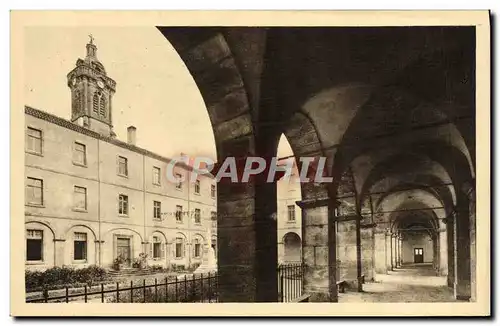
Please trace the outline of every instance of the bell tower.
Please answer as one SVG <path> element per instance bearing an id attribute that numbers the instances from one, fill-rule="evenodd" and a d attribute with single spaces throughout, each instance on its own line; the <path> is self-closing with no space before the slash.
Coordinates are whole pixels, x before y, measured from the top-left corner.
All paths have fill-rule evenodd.
<path id="1" fill-rule="evenodd" d="M 116 82 L 106 75 L 106 71 L 103 65 L 97 58 L 97 48 L 94 42 L 93 36 L 89 34 L 90 40 L 86 47 L 86 55 L 85 59 L 77 59 L 76 66 L 67 76 L 67 84 L 71 91 L 72 114 L 71 121 L 79 125 L 99 133 L 108 137 L 114 137 L 115 135 L 112 129 L 112 98 L 115 92 L 116 86 Z"/>

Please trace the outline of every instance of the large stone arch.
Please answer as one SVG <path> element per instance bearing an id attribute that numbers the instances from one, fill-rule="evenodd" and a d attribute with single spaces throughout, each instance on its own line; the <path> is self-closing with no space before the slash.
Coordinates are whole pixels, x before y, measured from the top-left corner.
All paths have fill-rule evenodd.
<path id="1" fill-rule="evenodd" d="M 255 111 L 250 100 L 257 98 L 248 92 L 256 89 L 251 86 L 252 75 L 247 70 L 244 79 L 243 75 L 244 67 L 237 61 L 227 40 L 232 38 L 220 28 L 180 28 L 159 27 L 160 32 L 167 38 L 182 59 L 198 87 L 205 103 L 214 133 L 217 152 L 217 161 L 221 163 L 228 157 L 235 157 L 242 169 L 246 157 L 259 155 L 256 145 L 254 126 L 253 122 Z M 219 276 L 227 281 L 220 288 L 220 301 L 276 301 L 277 293 L 276 269 L 268 261 L 277 261 L 276 238 L 276 221 L 269 218 L 276 210 L 276 203 L 271 207 L 259 207 L 259 196 L 266 196 L 270 191 L 257 192 L 255 182 L 244 183 L 232 183 L 227 180 L 220 180 L 217 193 L 218 221 L 217 220 L 218 270 Z M 234 288 L 236 284 L 243 284 L 246 288 L 240 287 Z"/>

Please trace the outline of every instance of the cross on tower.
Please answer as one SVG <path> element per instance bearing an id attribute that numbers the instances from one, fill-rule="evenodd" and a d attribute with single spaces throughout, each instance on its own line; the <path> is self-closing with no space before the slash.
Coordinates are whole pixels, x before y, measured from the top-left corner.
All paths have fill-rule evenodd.
<path id="1" fill-rule="evenodd" d="M 94 38 L 92 34 L 87 35 L 89 36 L 90 40 L 90 44 L 94 44 L 93 43 Z"/>

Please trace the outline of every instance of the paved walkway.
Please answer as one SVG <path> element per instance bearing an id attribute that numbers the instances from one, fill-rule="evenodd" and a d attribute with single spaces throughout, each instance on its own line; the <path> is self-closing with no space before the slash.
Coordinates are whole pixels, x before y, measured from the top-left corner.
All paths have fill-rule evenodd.
<path id="1" fill-rule="evenodd" d="M 427 264 L 410 264 L 385 274 L 377 274 L 375 277 L 375 282 L 363 284 L 363 293 L 348 291 L 339 295 L 339 302 L 451 302 L 455 301 L 452 290 L 446 286 L 446 276 L 437 276 L 431 265 Z"/>

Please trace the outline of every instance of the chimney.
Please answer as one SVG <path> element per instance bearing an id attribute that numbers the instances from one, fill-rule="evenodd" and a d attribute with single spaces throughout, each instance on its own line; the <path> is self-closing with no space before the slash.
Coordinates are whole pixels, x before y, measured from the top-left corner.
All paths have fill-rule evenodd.
<path id="1" fill-rule="evenodd" d="M 136 146 L 136 127 L 132 126 L 129 126 L 127 129 L 127 140 L 128 144 Z"/>

